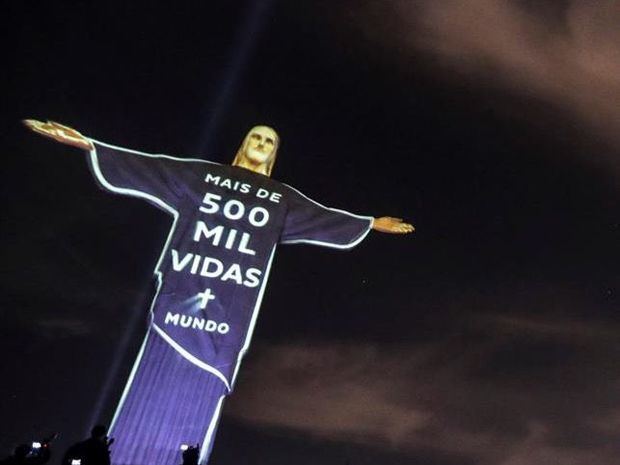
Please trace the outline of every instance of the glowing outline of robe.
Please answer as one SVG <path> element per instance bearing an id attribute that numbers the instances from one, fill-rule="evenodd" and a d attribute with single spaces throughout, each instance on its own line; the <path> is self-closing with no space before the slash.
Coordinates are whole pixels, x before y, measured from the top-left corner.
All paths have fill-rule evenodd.
<path id="1" fill-rule="evenodd" d="M 230 384 L 226 377 L 217 369 L 195 357 L 181 346 L 153 321 L 153 308 L 163 284 L 162 273 L 159 269 L 176 228 L 179 212 L 158 197 L 135 189 L 116 187 L 107 180 L 100 169 L 96 146 L 93 143 L 93 148 L 89 153 L 95 177 L 104 188 L 112 192 L 148 200 L 169 213 L 173 216 L 173 221 L 167 237 L 155 267 L 154 274 L 157 278 L 157 288 L 149 309 L 151 320 L 150 324 L 155 330 L 171 347 L 192 364 L 214 375 L 223 382 L 229 394 L 234 386 L 241 362 L 249 347 L 257 319 L 277 244 L 273 246 L 254 307 L 244 342 L 237 356 L 235 369 Z M 373 217 L 357 215 L 338 209 L 327 207 L 309 198 L 296 189 L 286 184 L 282 183 L 300 195 L 323 209 L 338 212 L 355 218 L 369 220 L 369 224 L 365 232 L 353 241 L 344 245 L 339 245 L 320 241 L 301 239 L 280 242 L 285 244 L 308 243 L 338 249 L 349 249 L 360 243 L 370 233 Z M 125 401 L 143 355 L 149 335 L 148 330 L 133 366 L 110 425 L 110 430 L 112 430 Z M 159 154 L 150 154 L 105 143 L 89 138 L 91 142 L 115 149 L 151 158 L 164 158 L 184 162 L 196 162 L 215 165 L 219 164 L 208 160 L 191 158 L 182 158 Z M 220 396 L 216 410 L 207 430 L 201 451 L 200 460 L 204 458 L 213 434 L 224 396 Z"/>

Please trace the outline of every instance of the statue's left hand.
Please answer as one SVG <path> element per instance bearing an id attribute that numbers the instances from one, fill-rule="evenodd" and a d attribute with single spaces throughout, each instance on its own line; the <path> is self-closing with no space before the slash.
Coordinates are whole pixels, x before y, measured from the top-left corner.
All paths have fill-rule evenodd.
<path id="1" fill-rule="evenodd" d="M 403 219 L 391 217 L 385 217 L 375 218 L 373 221 L 372 228 L 377 231 L 385 233 L 400 234 L 406 234 L 411 233 L 415 231 L 415 227 L 411 224 L 403 222 Z"/>

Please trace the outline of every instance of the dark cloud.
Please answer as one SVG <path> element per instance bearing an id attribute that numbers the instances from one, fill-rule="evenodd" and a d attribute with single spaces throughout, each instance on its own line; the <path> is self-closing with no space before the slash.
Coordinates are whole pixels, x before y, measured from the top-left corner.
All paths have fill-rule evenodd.
<path id="1" fill-rule="evenodd" d="M 575 112 L 587 123 L 617 143 L 620 126 L 620 29 L 616 28 L 620 20 L 620 11 L 616 1 L 571 1 L 557 22 L 539 9 L 532 11 L 524 7 L 524 3 L 506 0 L 485 0 L 467 1 L 455 0 L 446 2 L 423 2 L 420 33 L 414 40 L 418 45 L 437 54 L 451 66 L 464 71 L 499 77 L 526 94 L 532 93 Z"/>
<path id="2" fill-rule="evenodd" d="M 526 99 L 543 101 L 562 119 L 567 111 L 584 127 L 574 129 L 578 133 L 585 129 L 616 146 L 620 146 L 620 27 L 620 8 L 615 0 L 552 2 L 526 2 L 511 0 L 452 0 L 442 1 L 424 0 L 412 1 L 394 0 L 390 2 L 368 3 L 362 10 L 350 9 L 345 13 L 365 40 L 385 44 L 387 56 L 398 60 L 401 66 L 409 66 L 428 57 L 440 67 L 446 77 L 473 81 L 480 85 L 508 88 Z M 618 157 L 606 156 L 605 162 L 620 171 Z M 597 162 L 601 154 L 591 154 L 592 161 Z"/>
<path id="3" fill-rule="evenodd" d="M 368 444 L 408 453 L 430 447 L 439 453 L 489 465 L 546 464 L 558 463 L 611 465 L 617 456 L 620 433 L 617 428 L 620 405 L 613 391 L 620 385 L 620 365 L 606 360 L 601 354 L 613 349 L 620 333 L 617 329 L 557 318 L 494 317 L 474 314 L 468 330 L 445 335 L 429 343 L 392 345 L 342 344 L 274 345 L 257 350 L 257 359 L 246 367 L 237 391 L 228 405 L 228 414 L 249 424 L 292 429 L 318 437 Z"/>
<path id="4" fill-rule="evenodd" d="M 616 329 L 607 325 L 601 324 L 592 324 L 584 325 L 582 321 L 571 320 L 561 321 L 554 321 L 544 317 L 521 317 L 497 315 L 490 315 L 486 316 L 481 316 L 478 321 L 483 324 L 487 323 L 493 325 L 497 331 L 511 333 L 528 333 L 532 335 L 553 339 L 566 340 L 574 343 L 579 342 L 607 344 L 616 341 L 620 338 L 620 332 Z"/>

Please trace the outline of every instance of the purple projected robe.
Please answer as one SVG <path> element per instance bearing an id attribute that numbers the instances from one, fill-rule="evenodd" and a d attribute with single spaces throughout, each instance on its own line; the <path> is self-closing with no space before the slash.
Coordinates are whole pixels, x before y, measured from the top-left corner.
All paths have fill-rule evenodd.
<path id="1" fill-rule="evenodd" d="M 117 439 L 111 451 L 114 465 L 171 465 L 180 461 L 180 445 L 201 444 L 200 463 L 205 463 L 210 453 L 223 399 L 231 391 L 242 358 L 249 345 L 277 243 L 307 243 L 343 249 L 351 248 L 360 242 L 370 230 L 372 219 L 325 207 L 309 199 L 291 187 L 246 169 L 199 160 L 147 154 L 93 141 L 95 149 L 90 152 L 90 165 L 99 183 L 112 192 L 143 198 L 172 215 L 173 224 L 155 269 L 158 288 L 150 309 L 149 329 L 112 422 L 110 434 Z"/>

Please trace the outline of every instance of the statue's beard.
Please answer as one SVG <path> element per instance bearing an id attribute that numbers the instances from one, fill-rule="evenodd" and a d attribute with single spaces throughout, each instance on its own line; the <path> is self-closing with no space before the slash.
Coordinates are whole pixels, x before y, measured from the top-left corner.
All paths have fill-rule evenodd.
<path id="1" fill-rule="evenodd" d="M 246 153 L 247 158 L 253 163 L 257 164 L 261 164 L 268 163 L 270 156 L 270 154 L 262 151 L 258 149 L 249 148 Z"/>

